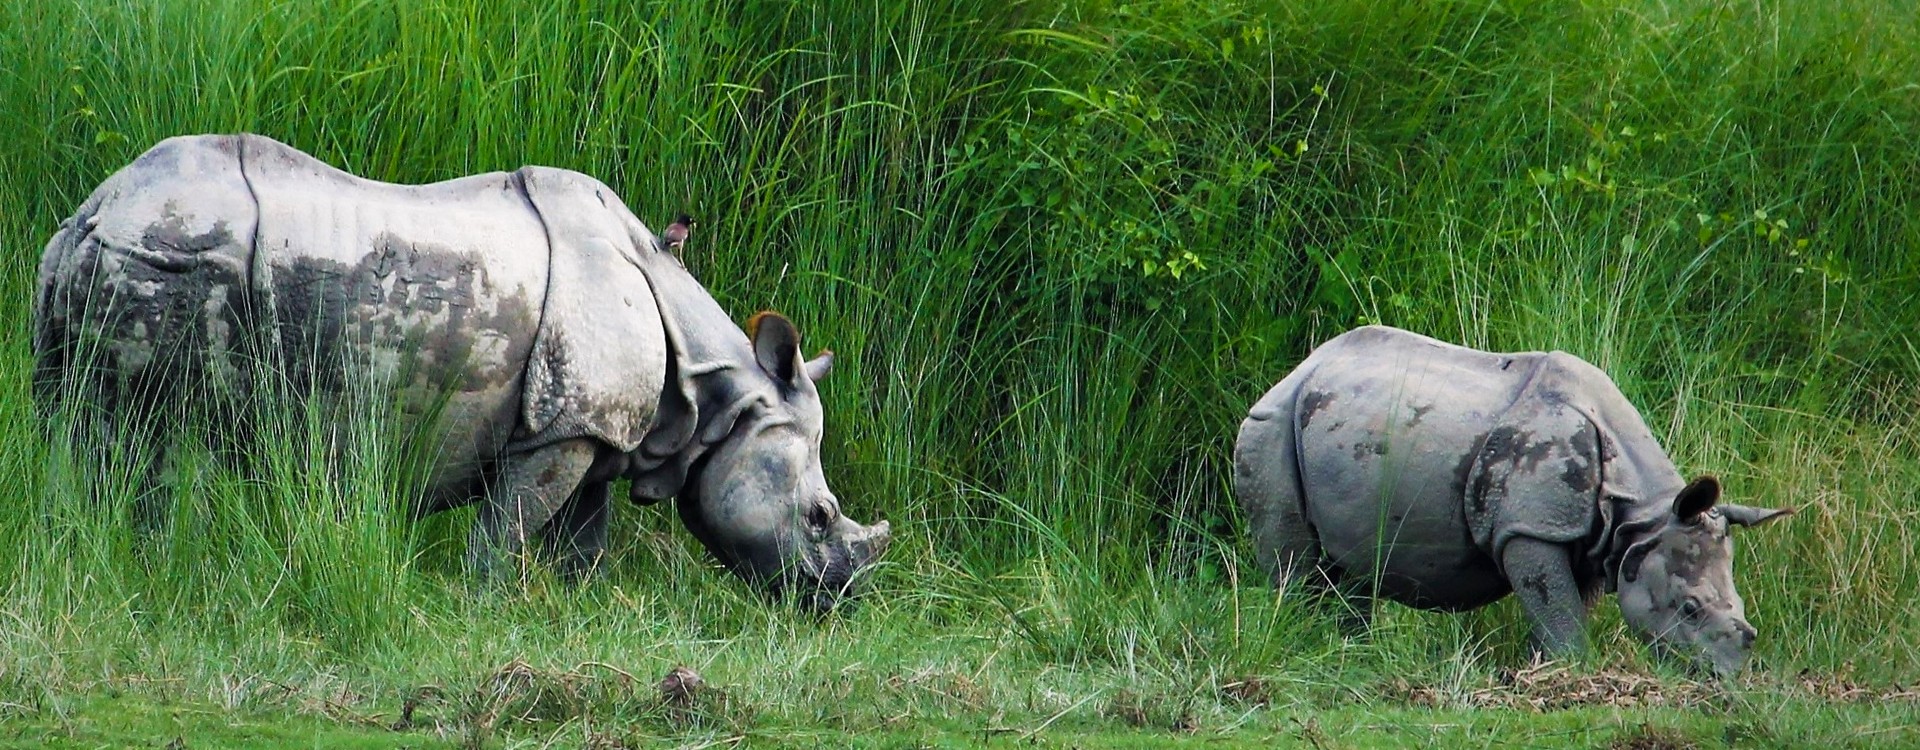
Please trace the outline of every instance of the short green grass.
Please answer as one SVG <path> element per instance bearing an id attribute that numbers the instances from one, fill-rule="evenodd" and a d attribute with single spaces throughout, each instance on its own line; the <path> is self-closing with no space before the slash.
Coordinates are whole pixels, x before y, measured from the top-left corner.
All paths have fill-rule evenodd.
<path id="1" fill-rule="evenodd" d="M 48 711 L 29 720 L 9 722 L 8 738 L 0 739 L 0 748 L 36 748 L 167 747 L 177 741 L 180 747 L 209 748 L 263 747 L 360 748 L 455 747 L 450 741 L 428 741 L 416 736 L 338 722 L 320 716 L 238 712 L 213 704 L 154 701 L 122 696 L 85 696 L 56 712 Z"/>
<path id="2" fill-rule="evenodd" d="M 1720 709 L 1682 713 L 1642 707 L 1588 707 L 1542 713 L 1507 711 L 1450 711 L 1366 705 L 1248 709 L 1219 725 L 1145 725 L 1103 716 L 1094 710 L 1024 722 L 974 721 L 947 716 L 891 717 L 832 725 L 817 723 L 766 723 L 750 728 L 679 728 L 576 716 L 526 723 L 511 732 L 489 735 L 482 741 L 503 747 L 588 746 L 926 748 L 1019 747 L 1124 748 L 1202 747 L 1215 748 L 1442 748 L 1503 746 L 1658 749 L 1692 747 L 1898 747 L 1920 739 L 1912 714 L 1875 706 L 1736 701 Z M 395 726 L 391 714 L 306 715 L 233 708 L 217 704 L 146 699 L 120 695 L 78 696 L 61 708 L 12 725 L 12 739 L 0 739 L 0 747 L 86 748 L 132 744 L 161 748 L 177 740 L 187 747 L 452 748 L 472 746 L 474 736 L 416 709 L 414 725 Z"/>
<path id="3" fill-rule="evenodd" d="M 0 0 L 0 462 L 9 507 L 0 524 L 0 734 L 24 743 L 372 746 L 676 743 L 823 746 L 1158 746 L 1174 743 L 1317 747 L 1503 745 L 1638 746 L 1899 746 L 1913 743 L 1920 655 L 1920 456 L 1917 452 L 1920 294 L 1919 13 L 1895 0 L 1539 2 L 775 2 L 36 2 Z M 419 182 L 532 163 L 575 168 L 605 180 L 656 226 L 684 210 L 702 219 L 687 263 L 730 311 L 780 308 L 840 361 L 827 383 L 827 473 L 856 519 L 891 518 L 899 536 L 863 607 L 819 622 L 764 603 L 709 564 L 667 512 L 621 508 L 611 570 L 590 585 L 472 593 L 457 571 L 467 512 L 404 523 L 410 455 L 379 410 L 264 404 L 271 425 L 244 472 L 186 443 L 167 475 L 171 533 L 144 535 L 126 522 L 134 466 L 100 466 L 42 423 L 28 390 L 34 266 L 46 238 L 98 182 L 157 140 L 183 132 L 261 131 L 373 179 Z M 1573 351 L 1612 372 L 1687 473 L 1718 473 L 1741 502 L 1798 506 L 1799 515 L 1740 538 L 1739 583 L 1761 637 L 1753 673 L 1706 707 L 1610 706 L 1618 695 L 1543 714 L 1475 702 L 1526 662 L 1524 624 L 1510 603 L 1460 617 L 1385 608 L 1372 634 L 1353 639 L 1253 571 L 1227 485 L 1228 449 L 1245 409 L 1317 342 L 1364 321 L 1396 324 L 1475 346 Z M 1651 674 L 1674 691 L 1692 684 L 1648 662 L 1603 604 L 1582 674 Z M 683 663 L 720 688 L 692 715 L 662 708 L 650 684 Z M 376 729 L 425 688 L 447 735 Z M 499 706 L 539 709 L 541 722 L 487 718 Z M 502 673 L 546 691 L 486 693 Z"/>

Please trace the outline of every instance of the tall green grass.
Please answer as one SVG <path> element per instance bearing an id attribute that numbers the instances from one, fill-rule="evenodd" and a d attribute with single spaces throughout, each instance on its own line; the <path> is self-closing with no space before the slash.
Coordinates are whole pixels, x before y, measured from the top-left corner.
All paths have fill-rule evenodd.
<path id="1" fill-rule="evenodd" d="M 1893 0 L 1759 4 L 1703 0 L 1611 3 L 845 2 L 38 2 L 0 3 L 0 152 L 0 461 L 15 500 L 0 518 L 0 652 L 12 667 L 0 685 L 42 696 L 135 675 L 180 680 L 207 695 L 245 674 L 326 690 L 339 679 L 376 691 L 472 676 L 519 656 L 557 667 L 596 660 L 640 670 L 696 662 L 771 712 L 805 717 L 834 703 L 837 680 L 956 674 L 1043 718 L 1058 694 L 1115 689 L 1200 701 L 1217 716 L 1232 713 L 1216 688 L 1234 675 L 1263 674 L 1310 700 L 1337 699 L 1392 674 L 1445 679 L 1522 659 L 1524 626 L 1511 606 L 1459 618 L 1390 610 L 1372 637 L 1350 642 L 1251 570 L 1226 479 L 1231 438 L 1247 407 L 1317 342 L 1360 322 L 1392 323 L 1474 346 L 1572 351 L 1610 370 L 1687 472 L 1719 473 L 1743 502 L 1800 506 L 1797 518 L 1742 536 L 1738 567 L 1766 671 L 1857 669 L 1876 679 L 1914 674 L 1920 582 L 1915 400 L 1920 253 L 1917 14 Z M 371 406 L 339 414 L 276 402 L 248 468 L 188 448 L 168 474 L 173 533 L 144 537 L 118 511 L 139 472 L 122 466 L 116 503 L 83 503 L 97 466 L 37 428 L 28 385 L 33 267 L 46 237 L 97 183 L 157 140 L 185 132 L 264 132 L 368 178 L 414 183 L 537 163 L 601 177 L 656 225 L 685 210 L 702 220 L 686 262 L 730 311 L 780 308 L 840 360 L 827 383 L 827 474 L 855 518 L 892 518 L 899 536 L 865 609 L 821 625 L 795 621 L 712 569 L 667 514 L 622 507 L 608 576 L 576 591 L 539 580 L 514 595 L 469 594 L 456 565 L 468 512 L 408 523 L 404 431 Z M 1602 660 L 1639 660 L 1606 607 L 1596 627 Z M 906 708 L 880 699 L 860 715 L 948 705 L 931 692 Z"/>

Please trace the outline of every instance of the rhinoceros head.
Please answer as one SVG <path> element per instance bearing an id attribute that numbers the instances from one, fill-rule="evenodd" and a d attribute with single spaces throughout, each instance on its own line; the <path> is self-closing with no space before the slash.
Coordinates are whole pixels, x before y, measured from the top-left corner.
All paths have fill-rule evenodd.
<path id="1" fill-rule="evenodd" d="M 1712 477 L 1700 477 L 1679 492 L 1669 512 L 1646 523 L 1645 533 L 1630 540 L 1618 573 L 1617 592 L 1623 618 L 1632 630 L 1662 654 L 1680 658 L 1724 676 L 1737 672 L 1745 663 L 1757 632 L 1745 619 L 1744 606 L 1732 580 L 1731 525 L 1752 526 L 1792 512 L 1787 509 L 1761 509 L 1718 503 L 1721 485 Z"/>
<path id="2" fill-rule="evenodd" d="M 767 387 L 739 417 L 729 435 L 713 447 L 693 466 L 677 505 L 685 526 L 730 570 L 747 580 L 764 586 L 776 596 L 789 596 L 818 611 L 828 610 L 854 589 L 856 576 L 883 552 L 891 538 L 888 521 L 867 527 L 846 517 L 822 474 L 820 450 L 823 427 L 822 405 L 814 382 L 831 369 L 831 352 L 803 362 L 794 325 L 777 314 L 763 313 L 749 323 L 755 360 L 768 380 Z"/>

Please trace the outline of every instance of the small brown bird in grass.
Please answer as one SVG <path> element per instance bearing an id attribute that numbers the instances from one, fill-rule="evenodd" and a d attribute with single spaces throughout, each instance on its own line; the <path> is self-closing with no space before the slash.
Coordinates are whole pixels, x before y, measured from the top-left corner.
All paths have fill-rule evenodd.
<path id="1" fill-rule="evenodd" d="M 684 244 L 697 224 L 693 218 L 685 214 L 680 214 L 676 220 L 665 230 L 664 237 L 666 247 L 678 257 Z"/>
<path id="2" fill-rule="evenodd" d="M 687 706 L 692 704 L 695 696 L 705 687 L 703 678 L 687 666 L 674 666 L 660 682 L 657 687 L 662 697 L 667 703 L 678 706 Z"/>

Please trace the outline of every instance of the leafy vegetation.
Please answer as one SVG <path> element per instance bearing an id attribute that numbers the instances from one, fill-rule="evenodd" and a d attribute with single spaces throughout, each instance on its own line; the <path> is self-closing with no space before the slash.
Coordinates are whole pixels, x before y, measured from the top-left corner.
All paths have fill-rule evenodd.
<path id="1" fill-rule="evenodd" d="M 516 660 L 563 677 L 609 665 L 648 683 L 676 663 L 695 666 L 730 700 L 712 723 L 676 724 L 605 690 L 539 724 L 465 721 L 448 742 L 513 743 L 579 725 L 563 742 L 592 745 L 591 733 L 815 743 L 864 733 L 908 746 L 1020 738 L 1195 731 L 1306 744 L 1387 744 L 1360 727 L 1419 721 L 1395 679 L 1476 730 L 1586 746 L 1615 740 L 1561 730 L 1656 723 L 1699 741 L 1843 745 L 1913 742 L 1914 700 L 1830 705 L 1795 675 L 1884 685 L 1920 674 L 1920 527 L 1916 324 L 1920 324 L 1918 13 L 1893 0 L 1541 2 L 917 1 L 913 3 L 318 1 L 0 3 L 0 301 L 0 470 L 14 504 L 0 521 L 0 724 L 71 728 L 67 716 L 116 715 L 104 692 L 215 708 L 386 719 L 425 685 L 463 696 Z M 818 623 L 767 605 L 711 567 L 667 512 L 621 509 L 611 571 L 590 585 L 473 594 L 458 574 L 466 511 L 412 524 L 399 514 L 414 461 L 379 409 L 270 404 L 246 472 L 194 449 L 166 473 L 170 530 L 149 536 L 127 521 L 141 468 L 76 451 L 36 413 L 30 390 L 33 269 L 46 238 L 98 182 L 159 139 L 181 133 L 246 130 L 274 136 L 365 177 L 413 183 L 540 163 L 597 175 L 656 226 L 683 210 L 701 218 L 687 264 L 736 315 L 777 307 L 840 358 L 827 398 L 827 474 L 855 517 L 892 519 L 898 537 L 865 607 Z M 1228 449 L 1244 410 L 1317 342 L 1360 322 L 1392 323 L 1477 347 L 1569 350 L 1612 372 L 1687 473 L 1719 473 L 1739 499 L 1803 510 L 1740 541 L 1739 581 L 1760 636 L 1756 669 L 1728 708 L 1555 714 L 1477 708 L 1470 695 L 1525 663 L 1524 625 L 1511 605 L 1455 617 L 1388 608 L 1371 636 L 1352 639 L 1252 571 L 1227 485 Z M 1605 604 L 1594 624 L 1595 670 L 1653 670 Z M 896 728 L 946 716 L 931 735 Z"/>

